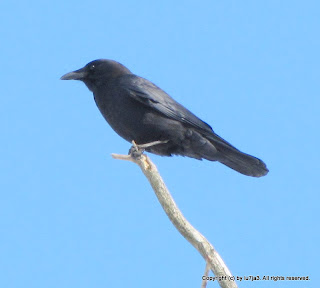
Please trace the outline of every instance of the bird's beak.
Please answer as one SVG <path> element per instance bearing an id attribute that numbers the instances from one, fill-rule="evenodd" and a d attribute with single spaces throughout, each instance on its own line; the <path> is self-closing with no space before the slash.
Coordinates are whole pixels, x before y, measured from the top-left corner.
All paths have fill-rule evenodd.
<path id="1" fill-rule="evenodd" d="M 87 72 L 83 69 L 85 68 L 81 68 L 81 69 L 68 73 L 64 75 L 59 79 L 63 80 L 82 80 L 87 76 Z"/>

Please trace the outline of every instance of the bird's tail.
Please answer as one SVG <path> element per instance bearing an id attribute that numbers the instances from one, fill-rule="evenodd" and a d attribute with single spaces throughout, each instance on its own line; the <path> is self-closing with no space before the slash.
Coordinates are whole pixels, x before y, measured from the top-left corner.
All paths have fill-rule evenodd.
<path id="1" fill-rule="evenodd" d="M 216 160 L 229 167 L 245 175 L 256 177 L 260 177 L 266 175 L 269 171 L 267 168 L 265 163 L 261 160 L 257 158 L 242 152 L 237 149 L 229 143 L 217 135 L 215 134 L 210 134 L 205 137 L 214 145 L 218 152 Z"/>

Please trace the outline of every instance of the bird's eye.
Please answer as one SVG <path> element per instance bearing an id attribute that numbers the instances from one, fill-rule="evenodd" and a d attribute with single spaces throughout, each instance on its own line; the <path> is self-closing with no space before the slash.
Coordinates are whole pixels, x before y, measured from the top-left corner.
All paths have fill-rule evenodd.
<path id="1" fill-rule="evenodd" d="M 89 69 L 92 71 L 95 69 L 95 65 L 93 64 L 92 64 Z"/>

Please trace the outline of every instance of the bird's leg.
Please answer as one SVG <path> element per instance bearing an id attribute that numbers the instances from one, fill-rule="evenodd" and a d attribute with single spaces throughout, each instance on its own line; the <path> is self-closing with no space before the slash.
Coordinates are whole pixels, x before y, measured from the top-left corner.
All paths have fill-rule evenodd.
<path id="1" fill-rule="evenodd" d="M 167 141 L 169 140 L 161 141 L 154 141 L 149 143 L 141 144 L 137 145 L 133 139 L 132 144 L 132 146 L 129 151 L 129 155 L 136 159 L 140 158 L 143 153 L 144 152 L 146 148 L 161 144 L 169 142 Z"/>
<path id="2" fill-rule="evenodd" d="M 167 140 L 163 141 L 154 141 L 149 143 L 141 144 L 137 145 L 137 147 L 140 147 L 138 148 L 143 149 L 157 145 L 166 143 L 170 140 Z"/>

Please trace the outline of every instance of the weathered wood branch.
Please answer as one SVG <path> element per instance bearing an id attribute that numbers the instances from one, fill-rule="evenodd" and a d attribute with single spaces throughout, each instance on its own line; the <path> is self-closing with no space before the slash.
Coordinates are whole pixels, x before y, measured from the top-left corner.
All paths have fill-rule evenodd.
<path id="1" fill-rule="evenodd" d="M 188 222 L 179 209 L 167 188 L 156 167 L 151 161 L 149 157 L 145 155 L 141 155 L 140 157 L 133 157 L 130 155 L 126 155 L 112 154 L 112 158 L 134 162 L 139 166 L 151 185 L 159 201 L 170 220 L 173 224 L 184 237 L 186 239 L 193 245 L 206 261 L 206 265 L 210 267 L 216 278 L 222 288 L 237 288 L 237 284 L 234 280 L 232 275 L 227 267 L 218 253 L 205 237 Z"/>

